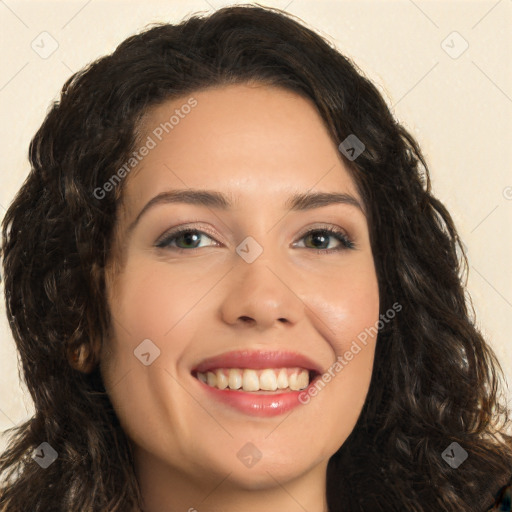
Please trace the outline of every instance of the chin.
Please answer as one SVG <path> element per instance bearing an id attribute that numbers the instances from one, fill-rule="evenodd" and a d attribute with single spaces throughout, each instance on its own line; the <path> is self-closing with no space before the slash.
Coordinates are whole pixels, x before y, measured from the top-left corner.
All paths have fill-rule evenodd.
<path id="1" fill-rule="evenodd" d="M 281 461 L 274 464 L 269 460 L 264 465 L 261 460 L 257 465 L 251 468 L 238 468 L 230 474 L 229 479 L 232 485 L 236 486 L 237 488 L 249 491 L 258 491 L 275 488 L 277 483 L 284 484 L 299 477 L 306 469 L 302 470 L 291 462 L 284 467 Z"/>

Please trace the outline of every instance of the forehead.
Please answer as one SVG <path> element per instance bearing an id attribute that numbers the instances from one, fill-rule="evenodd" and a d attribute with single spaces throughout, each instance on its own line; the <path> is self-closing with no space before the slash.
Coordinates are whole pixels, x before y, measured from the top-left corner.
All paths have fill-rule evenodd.
<path id="1" fill-rule="evenodd" d="M 259 84 L 244 84 L 218 87 L 198 91 L 182 97 L 164 102 L 147 113 L 139 129 L 138 145 L 151 147 L 126 182 L 123 202 L 132 214 L 154 196 L 166 190 L 191 188 L 223 190 L 232 199 L 235 205 L 261 205 L 262 198 L 272 204 L 282 203 L 292 193 L 313 190 L 348 192 L 359 198 L 355 185 L 324 123 L 312 101 L 290 90 Z"/>

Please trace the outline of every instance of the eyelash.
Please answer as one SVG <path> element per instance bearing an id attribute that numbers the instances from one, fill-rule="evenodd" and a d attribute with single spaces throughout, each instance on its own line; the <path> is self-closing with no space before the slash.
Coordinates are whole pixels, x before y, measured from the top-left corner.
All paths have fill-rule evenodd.
<path id="1" fill-rule="evenodd" d="M 319 249 L 304 247 L 303 248 L 309 249 L 318 253 L 327 254 L 355 248 L 355 243 L 345 234 L 342 231 L 332 227 L 321 227 L 312 229 L 301 235 L 300 240 L 313 233 L 319 233 L 326 234 L 335 238 L 341 242 L 341 246 L 334 249 Z M 212 239 L 212 235 L 204 231 L 188 227 L 181 227 L 164 235 L 155 245 L 157 248 L 170 249 L 181 253 L 200 249 L 200 247 L 184 249 L 185 248 L 170 247 L 170 243 L 176 239 L 181 235 L 185 233 L 198 233 L 203 234 Z"/>

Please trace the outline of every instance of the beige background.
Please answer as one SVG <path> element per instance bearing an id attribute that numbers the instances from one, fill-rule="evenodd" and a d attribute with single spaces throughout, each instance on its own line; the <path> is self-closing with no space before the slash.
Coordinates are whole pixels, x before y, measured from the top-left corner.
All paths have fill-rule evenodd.
<path id="1" fill-rule="evenodd" d="M 507 374 L 512 376 L 512 346 L 508 329 L 512 326 L 512 242 L 510 226 L 512 219 L 512 70 L 510 65 L 511 47 L 512 0 L 486 1 L 398 1 L 322 1 L 285 0 L 260 3 L 287 10 L 330 39 L 378 85 L 398 119 L 417 137 L 431 168 L 434 191 L 451 212 L 469 252 L 470 267 L 468 289 L 473 298 L 478 324 L 497 353 Z M 113 50 L 123 39 L 154 21 L 177 22 L 191 12 L 207 11 L 233 3 L 214 0 L 142 2 L 88 0 L 59 2 L 6 0 L 0 2 L 0 108 L 2 113 L 0 127 L 0 211 L 2 216 L 28 172 L 27 154 L 29 142 L 66 79 L 89 62 Z M 14 344 L 6 319 L 2 288 L 0 319 L 0 431 L 18 424 L 32 414 L 32 402 L 19 378 Z M 509 405 L 512 406 L 512 391 L 508 390 Z M 5 439 L 0 439 L 0 451 L 5 447 Z"/>

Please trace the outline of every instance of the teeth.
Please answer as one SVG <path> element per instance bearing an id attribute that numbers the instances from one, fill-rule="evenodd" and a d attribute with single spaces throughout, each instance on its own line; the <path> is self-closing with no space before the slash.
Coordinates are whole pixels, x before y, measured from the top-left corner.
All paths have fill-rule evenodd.
<path id="1" fill-rule="evenodd" d="M 279 389 L 284 389 L 288 387 L 288 377 L 285 369 L 281 369 L 279 373 L 279 375 L 277 379 L 277 385 Z"/>
<path id="2" fill-rule="evenodd" d="M 308 387 L 309 383 L 309 372 L 306 373 L 302 372 L 298 374 L 297 382 L 300 390 Z"/>
<path id="3" fill-rule="evenodd" d="M 243 372 L 242 383 L 242 387 L 244 391 L 258 391 L 260 388 L 260 383 L 256 371 L 248 369 Z"/>
<path id="4" fill-rule="evenodd" d="M 277 389 L 277 378 L 274 371 L 269 369 L 265 369 L 267 370 L 263 370 L 259 379 L 259 387 L 261 390 L 274 391 Z"/>
<path id="5" fill-rule="evenodd" d="M 295 372 L 290 375 L 289 380 L 289 385 L 290 389 L 295 390 L 299 390 L 305 387 L 309 384 L 309 380 L 308 375 L 303 372 Z"/>
<path id="6" fill-rule="evenodd" d="M 216 383 L 218 388 L 220 389 L 224 389 L 228 387 L 228 377 L 222 372 L 217 370 L 216 375 Z"/>
<path id="7" fill-rule="evenodd" d="M 297 379 L 298 376 L 296 372 L 295 372 L 291 374 L 288 379 L 289 381 L 289 385 L 290 389 L 294 390 L 298 390 L 299 389 Z"/>
<path id="8" fill-rule="evenodd" d="M 216 388 L 217 382 L 217 381 L 215 373 L 209 371 L 206 375 L 207 379 L 207 384 L 211 386 L 215 386 Z"/>
<path id="9" fill-rule="evenodd" d="M 265 391 L 273 391 L 287 389 L 297 391 L 306 388 L 309 384 L 309 371 L 305 369 L 297 368 L 265 369 L 261 370 L 247 369 L 221 368 L 214 371 L 208 371 L 205 373 L 197 373 L 197 378 L 210 386 L 220 389 L 226 389 L 237 390 L 242 389 L 246 392 Z"/>
<path id="10" fill-rule="evenodd" d="M 236 370 L 230 369 L 229 372 L 228 385 L 230 389 L 235 390 L 236 390 L 242 387 L 242 374 L 241 372 Z"/>

